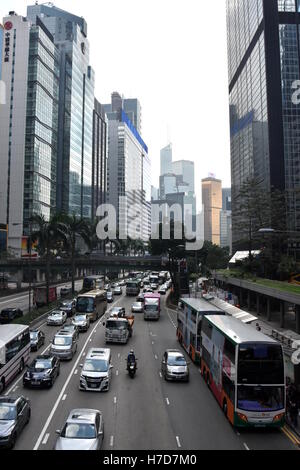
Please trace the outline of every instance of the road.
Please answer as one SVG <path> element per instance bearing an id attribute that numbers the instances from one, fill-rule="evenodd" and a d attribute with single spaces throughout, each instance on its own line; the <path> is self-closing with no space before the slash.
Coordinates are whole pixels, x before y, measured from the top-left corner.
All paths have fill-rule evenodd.
<path id="1" fill-rule="evenodd" d="M 29 308 L 29 292 L 23 292 L 19 294 L 14 294 L 0 299 L 0 310 L 7 308 L 17 308 L 22 309 L 23 313 L 27 313 Z M 66 282 L 57 286 L 57 291 L 59 297 L 60 295 L 60 289 L 65 286 L 71 287 L 71 283 Z M 75 281 L 75 290 L 80 291 L 82 288 L 83 280 Z M 31 294 L 31 306 L 33 301 L 33 291 Z"/>
<path id="2" fill-rule="evenodd" d="M 31 400 L 32 414 L 30 422 L 17 440 L 16 450 L 52 450 L 57 437 L 55 430 L 61 429 L 71 409 L 80 407 L 95 408 L 103 411 L 105 426 L 104 450 L 230 450 L 264 449 L 269 450 L 290 450 L 297 449 L 288 435 L 279 430 L 272 431 L 268 430 L 238 431 L 229 424 L 212 394 L 205 384 L 196 366 L 192 364 L 190 368 L 190 383 L 170 383 L 163 380 L 160 375 L 160 363 L 164 350 L 170 348 L 180 348 L 176 338 L 176 313 L 167 309 L 163 300 L 162 316 L 159 322 L 144 322 L 142 314 L 136 314 L 133 335 L 128 345 L 111 345 L 113 369 L 113 376 L 110 391 L 101 394 L 78 391 L 80 365 L 84 360 L 84 356 L 90 347 L 105 347 L 103 319 L 92 325 L 88 332 L 80 335 L 78 351 L 72 362 L 61 362 L 61 373 L 51 390 L 24 390 L 20 378 L 4 393 L 23 394 Z M 138 358 L 138 370 L 134 381 L 127 376 L 125 359 L 132 347 Z M 46 343 L 39 353 L 47 348 L 56 330 L 43 324 L 42 328 L 46 335 Z M 135 299 L 123 297 L 115 298 L 115 305 L 125 306 L 127 312 Z"/>

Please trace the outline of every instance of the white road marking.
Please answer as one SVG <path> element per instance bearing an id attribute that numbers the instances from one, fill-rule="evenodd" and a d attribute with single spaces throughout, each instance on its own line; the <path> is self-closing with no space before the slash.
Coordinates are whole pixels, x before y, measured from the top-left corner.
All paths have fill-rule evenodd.
<path id="1" fill-rule="evenodd" d="M 120 358 L 120 353 L 118 353 L 118 358 Z"/>
<path id="2" fill-rule="evenodd" d="M 117 397 L 114 397 L 114 404 L 118 403 L 117 402 Z"/>
<path id="3" fill-rule="evenodd" d="M 84 356 L 87 354 L 84 352 L 83 355 Z"/>
<path id="4" fill-rule="evenodd" d="M 75 370 L 74 375 L 77 375 L 78 373 L 78 369 L 76 369 L 76 372 Z"/>
<path id="5" fill-rule="evenodd" d="M 62 401 L 65 401 L 67 397 L 67 394 L 65 394 L 62 399 Z"/>
<path id="6" fill-rule="evenodd" d="M 178 436 L 176 436 L 176 439 L 178 447 L 181 448 L 182 447 L 181 444 L 180 440 Z"/>
<path id="7" fill-rule="evenodd" d="M 82 353 L 78 356 L 78 357 L 68 377 L 55 404 L 54 405 L 52 410 L 37 440 L 33 450 L 37 450 L 39 447 L 41 443 L 43 437 L 50 424 L 53 417 L 61 401 L 61 400 L 65 393 L 65 391 L 81 359 Z M 83 351 L 85 349 L 88 343 L 90 338 L 93 333 L 94 329 L 93 330 L 90 335 L 87 339 L 83 347 Z M 99 319 L 99 321 L 95 327 L 95 329 L 100 321 Z"/>
<path id="8" fill-rule="evenodd" d="M 110 447 L 113 447 L 114 443 L 114 436 L 111 436 L 110 439 Z"/>
<path id="9" fill-rule="evenodd" d="M 18 385 L 16 386 L 15 387 L 12 391 L 13 391 L 13 393 L 20 387 Z"/>
<path id="10" fill-rule="evenodd" d="M 116 374 L 117 377 L 119 375 L 119 371 L 117 369 Z"/>
<path id="11" fill-rule="evenodd" d="M 158 360 L 158 356 L 156 355 L 155 354 L 155 359 Z"/>
<path id="12" fill-rule="evenodd" d="M 246 450 L 249 451 L 250 451 L 250 450 L 246 443 L 243 444 Z"/>
<path id="13" fill-rule="evenodd" d="M 47 433 L 44 438 L 43 443 L 42 441 L 42 445 L 46 445 L 50 435 L 51 434 Z"/>
<path id="14" fill-rule="evenodd" d="M 168 397 L 167 399 L 166 397 L 166 402 L 169 407 L 170 404 Z"/>
<path id="15" fill-rule="evenodd" d="M 155 344 L 152 340 L 152 345 L 154 345 Z"/>
<path id="16" fill-rule="evenodd" d="M 162 374 L 163 373 L 159 372 L 160 377 L 162 378 Z"/>

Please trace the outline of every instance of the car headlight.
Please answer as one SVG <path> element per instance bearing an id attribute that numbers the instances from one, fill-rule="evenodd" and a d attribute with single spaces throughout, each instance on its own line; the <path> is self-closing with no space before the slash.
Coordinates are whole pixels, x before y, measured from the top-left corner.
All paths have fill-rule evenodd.
<path id="1" fill-rule="evenodd" d="M 1 434 L 1 437 L 7 438 L 8 437 L 12 434 L 14 426 L 11 426 L 11 427 Z"/>

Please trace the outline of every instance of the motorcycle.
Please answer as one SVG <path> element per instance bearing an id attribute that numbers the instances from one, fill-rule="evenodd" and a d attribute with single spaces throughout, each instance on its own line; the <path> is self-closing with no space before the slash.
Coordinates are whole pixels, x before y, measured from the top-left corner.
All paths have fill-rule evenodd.
<path id="1" fill-rule="evenodd" d="M 137 367 L 136 362 L 130 362 L 128 363 L 127 361 L 127 369 L 130 377 L 133 378 L 134 378 L 134 377 L 136 373 Z M 137 359 L 136 360 L 137 362 Z"/>

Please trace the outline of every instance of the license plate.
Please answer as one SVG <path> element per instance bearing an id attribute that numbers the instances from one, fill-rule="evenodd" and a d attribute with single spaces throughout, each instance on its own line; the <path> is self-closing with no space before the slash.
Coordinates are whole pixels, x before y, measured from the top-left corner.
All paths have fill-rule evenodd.
<path id="1" fill-rule="evenodd" d="M 94 389 L 98 388 L 98 385 L 97 384 L 91 384 L 91 388 L 96 388 Z"/>
<path id="2" fill-rule="evenodd" d="M 32 382 L 36 385 L 40 385 L 41 383 L 41 381 L 36 380 Z"/>

